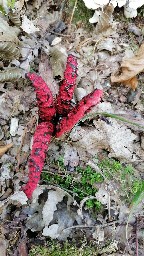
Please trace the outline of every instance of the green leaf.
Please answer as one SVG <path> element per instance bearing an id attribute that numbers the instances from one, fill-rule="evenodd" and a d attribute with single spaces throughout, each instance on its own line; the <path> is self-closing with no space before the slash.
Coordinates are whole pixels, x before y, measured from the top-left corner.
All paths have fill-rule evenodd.
<path id="1" fill-rule="evenodd" d="M 132 201 L 131 208 L 132 206 L 131 211 L 137 207 L 140 202 L 144 199 L 144 181 L 143 181 L 141 186 L 135 195 Z"/>

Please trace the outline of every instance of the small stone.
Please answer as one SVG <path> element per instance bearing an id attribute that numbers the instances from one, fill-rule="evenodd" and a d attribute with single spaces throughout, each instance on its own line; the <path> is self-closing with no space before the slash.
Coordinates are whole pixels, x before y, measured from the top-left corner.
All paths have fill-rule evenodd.
<path id="1" fill-rule="evenodd" d="M 22 151 L 24 152 L 28 152 L 29 150 L 29 144 L 28 146 L 27 144 L 23 146 Z"/>
<path id="2" fill-rule="evenodd" d="M 60 37 L 55 37 L 51 44 L 53 46 L 57 45 L 58 44 L 62 41 L 62 38 Z"/>
<path id="3" fill-rule="evenodd" d="M 11 136 L 15 136 L 18 128 L 18 119 L 16 118 L 12 118 L 11 121 L 10 128 L 10 132 Z"/>
<path id="4" fill-rule="evenodd" d="M 127 98 L 123 95 L 121 95 L 119 99 L 119 101 L 123 103 L 127 101 Z"/>
<path id="5" fill-rule="evenodd" d="M 62 33 L 66 28 L 66 24 L 62 21 L 60 20 L 56 25 L 55 29 L 54 30 L 55 33 Z"/>
<path id="6" fill-rule="evenodd" d="M 8 179 L 12 178 L 10 176 L 10 164 L 4 164 L 1 169 L 1 175 L 0 180 L 3 181 L 7 179 Z"/>

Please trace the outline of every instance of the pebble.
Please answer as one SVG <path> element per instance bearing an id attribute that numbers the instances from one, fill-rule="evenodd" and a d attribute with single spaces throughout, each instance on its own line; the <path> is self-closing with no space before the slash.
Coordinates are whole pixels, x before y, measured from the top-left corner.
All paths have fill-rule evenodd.
<path id="1" fill-rule="evenodd" d="M 12 118 L 11 121 L 10 128 L 10 132 L 11 136 L 15 136 L 18 128 L 18 119 L 16 118 Z"/>
<path id="2" fill-rule="evenodd" d="M 127 100 L 127 98 L 123 95 L 121 95 L 119 99 L 119 100 L 121 103 L 125 103 Z"/>
<path id="3" fill-rule="evenodd" d="M 62 38 L 60 37 L 55 37 L 52 42 L 51 45 L 54 46 L 58 44 L 62 41 Z"/>

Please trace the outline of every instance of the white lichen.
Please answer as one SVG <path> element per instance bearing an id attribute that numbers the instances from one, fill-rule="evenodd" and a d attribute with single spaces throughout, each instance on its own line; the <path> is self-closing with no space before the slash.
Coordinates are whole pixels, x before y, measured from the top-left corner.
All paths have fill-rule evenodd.
<path id="1" fill-rule="evenodd" d="M 119 6 L 117 7 L 121 7 L 120 8 L 126 4 L 127 0 L 110 0 L 112 1 L 108 1 L 112 4 L 113 4 L 114 7 Z"/>
<path id="2" fill-rule="evenodd" d="M 89 9 L 97 10 L 99 8 L 103 9 L 104 6 L 108 4 L 112 4 L 114 8 L 117 6 L 121 8 L 122 7 L 124 6 L 124 15 L 128 18 L 132 18 L 137 16 L 137 8 L 138 8 L 144 5 L 144 0 L 100 0 L 102 1 L 96 0 L 83 0 L 85 4 L 85 6 Z M 96 22 L 95 19 L 90 19 L 91 24 Z"/>
<path id="3" fill-rule="evenodd" d="M 135 9 L 136 9 L 142 6 L 143 4 L 144 6 L 144 0 L 129 0 L 129 4 L 128 4 L 130 8 Z"/>
<path id="4" fill-rule="evenodd" d="M 96 10 L 97 9 L 100 7 L 101 8 L 105 5 L 109 3 L 109 0 L 101 0 L 103 1 L 95 0 L 84 0 L 84 2 L 87 8 L 90 9 Z"/>

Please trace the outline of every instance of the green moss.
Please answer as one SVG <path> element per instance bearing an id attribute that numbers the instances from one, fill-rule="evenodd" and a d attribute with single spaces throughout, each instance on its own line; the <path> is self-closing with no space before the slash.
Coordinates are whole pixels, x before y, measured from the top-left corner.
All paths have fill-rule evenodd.
<path id="1" fill-rule="evenodd" d="M 95 196 L 95 194 L 98 190 L 96 185 L 105 181 L 108 182 L 113 182 L 117 183 L 117 187 L 120 195 L 122 199 L 129 204 L 132 202 L 133 198 L 136 194 L 142 187 L 142 179 L 136 177 L 135 170 L 131 165 L 127 165 L 123 164 L 116 160 L 107 158 L 100 162 L 98 165 L 102 172 L 103 176 L 99 173 L 94 170 L 89 166 L 83 167 L 77 167 L 75 171 L 71 172 L 67 171 L 64 164 L 62 156 L 58 161 L 53 164 L 59 169 L 55 172 L 51 172 L 43 171 L 42 176 L 43 182 L 46 184 L 55 185 L 60 187 L 64 189 L 74 196 L 78 203 L 86 197 Z M 95 199 L 90 199 L 85 202 L 85 204 L 88 209 L 92 209 L 92 211 L 101 211 L 102 207 L 101 203 Z"/>
<path id="2" fill-rule="evenodd" d="M 75 24 L 78 24 L 79 23 L 86 28 L 89 29 L 93 28 L 92 24 L 89 23 L 89 19 L 93 16 L 94 11 L 87 8 L 84 3 L 83 0 L 78 0 L 77 3 L 76 8 L 74 12 L 73 21 L 71 21 Z M 70 13 L 72 13 L 75 3 L 75 0 L 69 0 L 68 3 L 68 8 L 67 12 L 69 16 Z"/>
<path id="3" fill-rule="evenodd" d="M 75 195 L 76 200 L 79 202 L 83 199 L 88 196 L 94 196 L 97 191 L 96 184 L 99 183 L 103 182 L 103 177 L 89 166 L 84 167 L 86 168 L 82 168 L 80 167 L 76 168 L 76 171 L 71 173 L 67 171 L 66 170 L 64 166 L 63 160 L 61 157 L 57 163 L 56 163 L 58 167 L 59 171 L 58 173 L 51 173 L 43 172 L 42 177 L 43 179 L 47 184 L 56 185 L 66 190 L 73 195 Z M 91 199 L 86 201 L 86 204 L 87 208 L 94 208 L 98 211 L 101 207 L 101 204 L 95 199 Z"/>
<path id="4" fill-rule="evenodd" d="M 126 165 L 122 164 L 118 161 L 113 159 L 104 159 L 103 161 L 99 163 L 99 166 L 104 175 L 109 181 L 113 181 L 118 183 L 118 186 L 120 194 L 125 201 L 129 203 L 131 203 L 132 200 L 136 193 L 141 189 L 142 185 L 142 179 L 136 177 L 135 170 L 132 166 L 133 165 Z"/>
<path id="5" fill-rule="evenodd" d="M 1 13 L 5 15 L 6 13 L 2 5 L 0 5 L 0 13 Z"/>
<path id="6" fill-rule="evenodd" d="M 54 241 L 48 243 L 47 247 L 39 246 L 33 246 L 29 253 L 29 256 L 38 256 L 36 255 L 43 256 L 81 256 L 95 256 L 98 254 L 96 248 L 92 246 L 89 246 L 84 244 L 79 248 L 76 247 L 76 245 L 71 244 L 67 242 L 66 242 L 62 244 L 58 242 Z"/>

